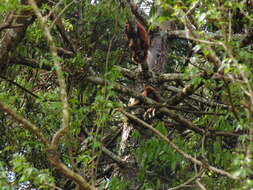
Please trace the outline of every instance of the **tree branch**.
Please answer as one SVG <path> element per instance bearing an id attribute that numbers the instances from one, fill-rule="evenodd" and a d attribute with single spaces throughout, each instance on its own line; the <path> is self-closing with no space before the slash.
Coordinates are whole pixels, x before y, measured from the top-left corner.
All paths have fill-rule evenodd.
<path id="1" fill-rule="evenodd" d="M 63 174 L 72 179 L 77 183 L 85 190 L 97 190 L 96 188 L 90 185 L 85 181 L 83 177 L 78 174 L 74 172 L 65 165 L 59 161 L 59 160 L 55 151 L 55 148 L 51 146 L 47 139 L 46 138 L 40 130 L 34 125 L 32 123 L 21 116 L 17 115 L 14 111 L 7 106 L 1 102 L 0 103 L 0 109 L 8 114 L 15 120 L 19 123 L 22 124 L 23 128 L 24 128 L 32 132 L 46 147 L 48 151 L 48 159 L 52 165 L 53 165 L 63 173 Z"/>
<path id="2" fill-rule="evenodd" d="M 9 23 L 12 23 L 14 19 L 15 21 L 15 25 L 23 25 L 23 27 L 15 27 L 8 30 L 5 34 L 1 40 L 0 49 L 0 70 L 3 71 L 7 68 L 9 63 L 8 61 L 10 53 L 10 51 L 11 51 L 16 48 L 18 44 L 23 38 L 25 34 L 26 30 L 30 24 L 35 20 L 31 11 L 23 11 L 19 14 L 21 15 L 15 15 L 12 13 L 7 16 L 7 19 Z"/>
<path id="3" fill-rule="evenodd" d="M 53 59 L 56 70 L 57 77 L 59 82 L 61 99 L 62 103 L 62 126 L 54 135 L 51 143 L 53 147 L 57 148 L 58 146 L 60 137 L 64 135 L 68 130 L 69 121 L 68 102 L 66 89 L 66 85 L 62 70 L 59 62 L 59 58 L 57 54 L 57 50 L 54 42 L 52 36 L 51 36 L 49 27 L 47 25 L 46 21 L 47 21 L 41 14 L 39 9 L 34 0 L 29 0 L 29 4 L 30 4 L 37 17 L 39 20 L 41 26 L 44 31 L 44 34 L 48 42 Z"/>
<path id="4" fill-rule="evenodd" d="M 188 85 L 175 95 L 170 99 L 167 102 L 168 105 L 173 106 L 174 106 L 178 104 L 187 97 L 191 95 L 204 84 L 202 82 L 196 86 L 194 84 L 190 84 Z"/>
<path id="5" fill-rule="evenodd" d="M 190 121 L 185 119 L 181 116 L 177 114 L 173 111 L 166 107 L 168 105 L 157 102 L 154 100 L 128 88 L 119 84 L 115 83 L 112 89 L 118 92 L 129 96 L 137 99 L 146 104 L 156 108 L 160 108 L 157 111 L 165 114 L 178 123 L 179 123 L 184 127 L 202 135 L 204 135 L 204 133 L 207 137 L 216 136 L 214 135 L 221 136 L 223 135 L 228 136 L 238 136 L 238 134 L 232 133 L 228 133 L 221 131 L 208 130 L 206 131 L 203 129 L 195 125 Z M 85 79 L 95 84 L 103 85 L 103 86 L 111 84 L 109 82 L 100 78 L 92 76 L 90 76 Z"/>
<path id="6" fill-rule="evenodd" d="M 147 123 L 133 115 L 121 109 L 118 110 L 125 115 L 130 119 L 136 122 L 149 129 L 150 130 L 162 140 L 172 147 L 177 152 L 183 156 L 183 157 L 200 166 L 204 166 L 207 167 L 208 170 L 212 171 L 236 180 L 237 178 L 233 176 L 229 173 L 225 171 L 214 167 L 207 164 L 208 163 L 203 164 L 202 161 L 198 160 L 180 149 L 180 148 L 171 141 L 159 131 Z"/>
<path id="7" fill-rule="evenodd" d="M 220 107 L 226 109 L 227 109 L 230 107 L 227 105 L 215 102 L 211 100 L 209 100 L 203 97 L 193 94 L 188 97 L 198 102 L 200 102 L 211 107 Z M 176 92 L 178 93 L 184 91 L 181 89 L 177 88 L 173 86 L 167 86 L 166 88 L 171 91 Z"/>
<path id="8" fill-rule="evenodd" d="M 147 29 L 148 28 L 148 24 L 146 19 L 144 15 L 146 14 L 144 13 L 140 10 L 139 10 L 137 5 L 136 4 L 131 1 L 133 0 L 126 0 L 127 4 L 130 6 L 131 10 L 131 11 L 142 25 Z"/>
<path id="9" fill-rule="evenodd" d="M 24 58 L 26 57 L 17 56 L 19 57 L 11 57 L 10 62 L 10 63 L 18 65 L 23 65 L 28 66 L 32 68 L 39 69 L 41 69 L 49 71 L 52 69 L 52 65 L 50 64 L 40 64 L 37 60 L 29 58 Z"/>
<path id="10" fill-rule="evenodd" d="M 24 27 L 26 25 L 22 24 L 12 25 L 8 23 L 6 24 L 4 24 L 0 25 L 0 32 L 3 30 L 8 29 L 12 29 Z"/>
<path id="11" fill-rule="evenodd" d="M 159 103 L 150 98 L 147 97 L 135 91 L 131 90 L 131 89 L 116 83 L 114 83 L 113 88 L 114 90 L 124 94 L 135 98 L 138 99 L 143 102 L 149 105 L 153 105 L 158 107 L 160 106 L 161 108 L 162 104 Z M 109 82 L 98 77 L 90 76 L 86 78 L 85 79 L 95 84 L 104 85 L 102 86 L 110 85 L 110 83 Z"/>
<path id="12" fill-rule="evenodd" d="M 131 163 L 130 163 L 126 161 L 125 161 L 115 154 L 105 147 L 103 145 L 102 148 L 103 153 L 104 153 L 117 163 L 120 164 L 118 165 L 124 167 L 128 166 L 129 167 Z"/>
<path id="13" fill-rule="evenodd" d="M 64 42 L 69 46 L 71 51 L 74 52 L 76 52 L 75 48 L 71 42 L 69 37 L 66 31 L 62 22 L 61 18 L 58 17 L 55 12 L 52 12 L 50 16 L 50 17 L 54 24 L 55 22 L 57 29 L 60 33 L 62 37 L 63 41 Z M 70 2 L 73 3 L 73 2 L 74 1 Z"/>
<path id="14" fill-rule="evenodd" d="M 200 183 L 199 179 L 195 179 L 197 180 L 195 181 L 197 186 L 202 190 L 207 190 L 204 185 Z"/>
<path id="15" fill-rule="evenodd" d="M 86 190 L 96 190 L 98 189 L 93 186 L 88 184 L 84 178 L 80 175 L 74 172 L 65 165 L 59 161 L 59 160 L 56 155 L 51 155 L 53 156 L 48 156 L 48 158 L 50 162 L 53 166 L 61 171 L 64 175 L 73 180 L 83 189 Z"/>
<path id="16" fill-rule="evenodd" d="M 39 140 L 47 147 L 49 147 L 50 146 L 48 141 L 39 128 L 38 128 L 33 124 L 29 121 L 24 118 L 25 117 L 20 116 L 14 111 L 6 105 L 4 103 L 0 102 L 0 109 L 8 114 L 16 121 L 21 124 L 22 124 L 23 128 L 24 128 L 30 131 L 35 135 L 36 135 Z"/>
<path id="17" fill-rule="evenodd" d="M 183 183 L 175 187 L 167 189 L 168 190 L 175 190 L 180 189 L 191 183 L 198 178 L 203 174 L 205 170 L 203 168 L 201 171 L 194 176 Z"/>
<path id="18" fill-rule="evenodd" d="M 41 98 L 29 90 L 25 88 L 17 83 L 8 79 L 5 77 L 0 75 L 0 79 L 1 78 L 6 81 L 16 86 L 21 89 L 25 92 L 36 98 Z"/>

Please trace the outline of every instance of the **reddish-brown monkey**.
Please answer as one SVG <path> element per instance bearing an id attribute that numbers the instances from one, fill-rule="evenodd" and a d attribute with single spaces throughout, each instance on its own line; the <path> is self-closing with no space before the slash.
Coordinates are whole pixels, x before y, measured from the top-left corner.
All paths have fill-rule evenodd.
<path id="1" fill-rule="evenodd" d="M 149 34 L 148 33 L 142 25 L 137 21 L 135 21 L 135 26 L 129 22 L 127 20 L 125 28 L 125 32 L 127 36 L 129 43 L 128 45 L 133 52 L 133 62 L 137 64 L 141 64 L 145 63 L 146 59 L 147 59 L 148 51 L 150 44 Z"/>
<path id="2" fill-rule="evenodd" d="M 162 101 L 161 100 L 160 95 L 156 89 L 150 86 L 147 86 L 142 93 L 142 95 L 152 99 L 158 102 Z M 128 106 L 130 106 L 130 107 L 134 106 L 142 104 L 141 103 L 141 101 L 140 100 L 136 100 Z"/>

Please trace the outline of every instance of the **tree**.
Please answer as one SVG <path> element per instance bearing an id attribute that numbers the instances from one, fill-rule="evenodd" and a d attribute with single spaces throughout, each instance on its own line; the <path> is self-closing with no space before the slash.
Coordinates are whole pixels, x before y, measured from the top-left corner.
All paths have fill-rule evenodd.
<path id="1" fill-rule="evenodd" d="M 253 144 L 253 99 L 251 66 L 253 33 L 252 26 L 252 15 L 253 1 L 241 1 L 205 0 L 157 1 L 145 0 L 134 2 L 130 0 L 62 1 L 33 0 L 9 1 L 5 0 L 0 6 L 1 19 L 0 32 L 0 120 L 1 133 L 0 146 L 0 186 L 4 189 L 108 189 L 112 190 L 183 189 L 234 189 L 247 190 L 253 188 L 252 154 Z"/>

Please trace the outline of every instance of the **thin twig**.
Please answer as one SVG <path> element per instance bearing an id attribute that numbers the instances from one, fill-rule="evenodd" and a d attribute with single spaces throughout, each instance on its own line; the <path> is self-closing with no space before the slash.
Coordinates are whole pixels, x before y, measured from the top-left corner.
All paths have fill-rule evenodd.
<path id="1" fill-rule="evenodd" d="M 191 8 L 187 11 L 186 16 L 190 16 L 195 10 L 198 6 L 201 1 L 202 0 L 199 0 L 193 4 Z"/>
<path id="2" fill-rule="evenodd" d="M 231 91 L 229 86 L 226 80 L 224 78 L 223 80 L 225 85 L 228 93 L 228 98 L 232 111 L 232 112 L 234 116 L 239 123 L 240 119 L 237 113 L 234 103 L 233 103 Z"/>
<path id="3" fill-rule="evenodd" d="M 49 28 L 50 28 L 54 25 L 58 18 L 59 20 L 60 17 L 66 10 L 67 9 L 76 1 L 73 0 L 73 1 L 66 5 L 62 10 L 53 21 L 50 26 Z M 53 10 L 52 14 L 54 12 Z"/>
<path id="4" fill-rule="evenodd" d="M 242 9 L 242 8 L 245 3 L 246 5 L 246 1 L 245 0 L 240 2 L 240 6 L 238 6 L 239 9 L 242 14 L 248 19 L 252 22 L 253 22 L 253 18 L 251 17 L 249 16 L 251 15 L 247 15 L 249 14 Z"/>
<path id="5" fill-rule="evenodd" d="M 194 176 L 183 183 L 175 187 L 167 189 L 168 190 L 175 190 L 185 187 L 187 185 L 188 185 L 198 178 L 203 174 L 205 170 L 203 168 L 201 171 Z"/>
<path id="6" fill-rule="evenodd" d="M 63 23 L 60 17 L 58 17 L 60 16 L 55 14 L 57 13 L 53 12 L 52 13 L 50 16 L 50 20 L 51 18 L 56 25 L 57 30 L 59 31 L 61 36 L 63 40 L 63 42 L 64 42 L 68 45 L 72 52 L 73 55 L 73 52 L 76 52 L 75 48 L 72 42 L 71 42 L 69 37 L 66 31 Z"/>
<path id="7" fill-rule="evenodd" d="M 16 86 L 21 89 L 25 92 L 36 98 L 40 98 L 40 97 L 29 90 L 25 88 L 19 84 L 13 81 L 8 79 L 5 77 L 1 75 L 0 74 L 0 78 L 1 78 L 6 81 Z"/>

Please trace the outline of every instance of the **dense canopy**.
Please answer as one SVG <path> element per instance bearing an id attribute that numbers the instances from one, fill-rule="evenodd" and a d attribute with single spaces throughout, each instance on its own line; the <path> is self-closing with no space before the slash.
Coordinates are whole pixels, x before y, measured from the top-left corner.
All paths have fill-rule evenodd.
<path id="1" fill-rule="evenodd" d="M 0 9 L 0 190 L 46 189 L 65 190 L 165 190 L 187 189 L 214 190 L 253 190 L 253 184 L 253 48 L 253 0 L 70 0 L 1 0 Z"/>

